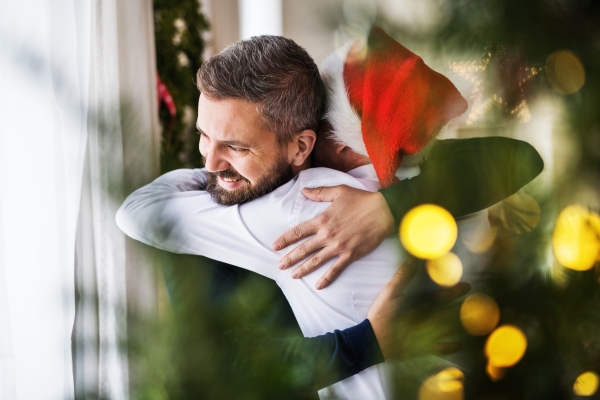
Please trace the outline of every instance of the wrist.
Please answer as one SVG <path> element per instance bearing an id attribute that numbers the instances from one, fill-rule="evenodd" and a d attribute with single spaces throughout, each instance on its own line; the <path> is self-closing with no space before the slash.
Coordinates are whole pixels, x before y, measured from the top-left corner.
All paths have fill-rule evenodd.
<path id="1" fill-rule="evenodd" d="M 379 348 L 384 359 L 388 360 L 388 359 L 392 358 L 389 352 L 388 340 L 386 332 L 389 332 L 389 329 L 385 329 L 385 323 L 377 318 L 369 317 L 366 319 L 369 321 Z"/>
<path id="2" fill-rule="evenodd" d="M 378 191 L 373 193 L 376 199 L 378 209 L 380 210 L 382 225 L 384 232 L 386 236 L 393 234 L 396 230 L 396 223 L 394 217 L 386 200 L 384 195 Z"/>

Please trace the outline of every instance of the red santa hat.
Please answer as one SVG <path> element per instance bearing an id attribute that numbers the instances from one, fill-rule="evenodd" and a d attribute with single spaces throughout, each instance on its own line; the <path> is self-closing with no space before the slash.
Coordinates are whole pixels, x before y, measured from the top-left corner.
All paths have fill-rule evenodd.
<path id="1" fill-rule="evenodd" d="M 382 187 L 390 186 L 400 165 L 417 165 L 430 149 L 434 138 L 444 125 L 467 110 L 468 104 L 450 80 L 429 68 L 422 59 L 401 45 L 379 28 L 371 30 L 366 46 L 361 46 L 358 42 L 330 55 L 324 62 L 321 73 L 327 89 L 328 97 L 325 118 L 332 126 L 331 138 L 358 153 L 370 158 Z"/>

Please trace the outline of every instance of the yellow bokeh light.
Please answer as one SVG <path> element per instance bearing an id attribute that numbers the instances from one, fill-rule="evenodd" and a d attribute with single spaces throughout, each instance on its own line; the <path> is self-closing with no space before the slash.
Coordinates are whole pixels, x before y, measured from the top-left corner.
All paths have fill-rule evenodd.
<path id="1" fill-rule="evenodd" d="M 506 372 L 506 368 L 497 367 L 489 363 L 488 363 L 486 367 L 486 372 L 490 379 L 494 382 L 501 380 L 504 376 Z"/>
<path id="2" fill-rule="evenodd" d="M 430 204 L 426 204 L 414 208 L 407 213 L 401 222 L 400 231 L 400 237 L 402 244 L 407 251 L 416 257 L 429 260 L 438 258 L 442 256 L 452 249 L 456 241 L 457 235 L 457 228 L 455 220 L 450 213 L 441 207 Z"/>
<path id="3" fill-rule="evenodd" d="M 553 53 L 547 58 L 545 66 L 547 79 L 553 89 L 558 93 L 562 95 L 566 95 L 575 93 L 581 89 L 585 82 L 585 71 L 580 59 L 571 52 L 567 50 L 560 50 Z"/>
<path id="4" fill-rule="evenodd" d="M 461 279 L 463 272 L 463 268 L 461 260 L 453 253 L 449 252 L 437 259 L 427 261 L 426 268 L 428 273 L 433 281 L 439 285 L 444 286 L 451 286 L 457 284 Z"/>
<path id="5" fill-rule="evenodd" d="M 573 389 L 574 393 L 579 396 L 592 396 L 597 392 L 600 380 L 598 375 L 594 372 L 588 371 L 578 376 L 574 384 Z"/>
<path id="6" fill-rule="evenodd" d="M 419 400 L 462 400 L 464 397 L 464 374 L 457 368 L 452 367 L 442 370 L 437 374 L 430 377 L 424 381 L 419 390 Z"/>
<path id="7" fill-rule="evenodd" d="M 576 205 L 572 205 L 565 208 L 559 215 L 557 219 L 552 239 L 552 243 L 555 256 L 559 263 L 565 267 L 579 271 L 583 271 L 592 268 L 596 261 L 600 252 L 600 232 L 598 232 L 596 226 L 598 218 L 597 214 L 592 213 L 580 206 Z"/>
<path id="8" fill-rule="evenodd" d="M 461 306 L 460 311 L 460 319 L 463 326 L 468 333 L 475 336 L 487 334 L 493 330 L 499 322 L 500 315 L 500 311 L 498 306 L 494 299 L 487 295 L 480 293 L 476 293 L 467 297 Z"/>
<path id="9" fill-rule="evenodd" d="M 463 373 L 458 368 L 454 367 L 450 367 L 440 371 L 437 375 L 437 384 L 440 390 L 447 393 L 452 392 L 458 391 L 463 389 L 463 382 L 465 378 Z"/>
<path id="10" fill-rule="evenodd" d="M 493 207 L 494 211 L 499 208 L 498 215 L 505 228 L 517 234 L 529 232 L 537 226 L 540 220 L 541 214 L 540 206 L 534 198 L 522 192 L 518 192 Z"/>
<path id="11" fill-rule="evenodd" d="M 596 232 L 597 236 L 600 241 L 600 215 L 594 212 L 590 212 L 589 217 L 589 222 L 592 229 Z M 600 261 L 600 251 L 599 251 L 595 261 L 597 262 Z"/>
<path id="12" fill-rule="evenodd" d="M 497 227 L 486 224 L 477 224 L 472 227 L 466 227 L 466 229 L 462 229 L 460 234 L 462 242 L 469 251 L 476 254 L 483 253 L 490 249 L 497 235 Z"/>
<path id="13" fill-rule="evenodd" d="M 527 340 L 523 332 L 517 327 L 510 325 L 503 325 L 499 327 L 489 336 L 485 346 L 485 352 L 490 364 L 495 367 L 509 367 L 515 365 L 523 356 L 527 347 Z"/>

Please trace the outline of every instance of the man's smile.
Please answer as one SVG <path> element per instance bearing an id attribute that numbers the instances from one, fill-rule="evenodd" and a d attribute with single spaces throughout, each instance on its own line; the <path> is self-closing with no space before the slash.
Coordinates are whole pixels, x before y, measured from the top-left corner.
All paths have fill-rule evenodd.
<path id="1" fill-rule="evenodd" d="M 244 179 L 235 180 L 236 178 L 223 177 L 219 176 L 218 177 L 218 181 L 220 186 L 224 188 L 224 189 L 231 190 L 235 189 L 239 187 L 244 183 Z"/>

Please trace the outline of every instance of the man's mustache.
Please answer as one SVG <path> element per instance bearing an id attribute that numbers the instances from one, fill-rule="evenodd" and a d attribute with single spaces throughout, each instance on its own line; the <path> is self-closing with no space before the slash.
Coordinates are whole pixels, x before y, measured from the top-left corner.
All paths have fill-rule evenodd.
<path id="1" fill-rule="evenodd" d="M 216 177 L 220 177 L 226 179 L 231 179 L 236 181 L 239 180 L 243 180 L 247 182 L 248 183 L 250 183 L 250 181 L 236 171 L 230 170 L 222 170 L 224 171 L 210 172 L 208 173 Z"/>
<path id="2" fill-rule="evenodd" d="M 222 171 L 212 172 L 208 172 L 208 174 L 214 176 L 215 178 L 218 177 L 236 180 L 243 180 L 247 182 L 248 183 L 250 183 L 250 181 L 236 171 L 232 170 L 224 170 Z M 202 161 L 205 166 L 206 164 L 206 159 L 203 155 L 202 157 Z"/>

